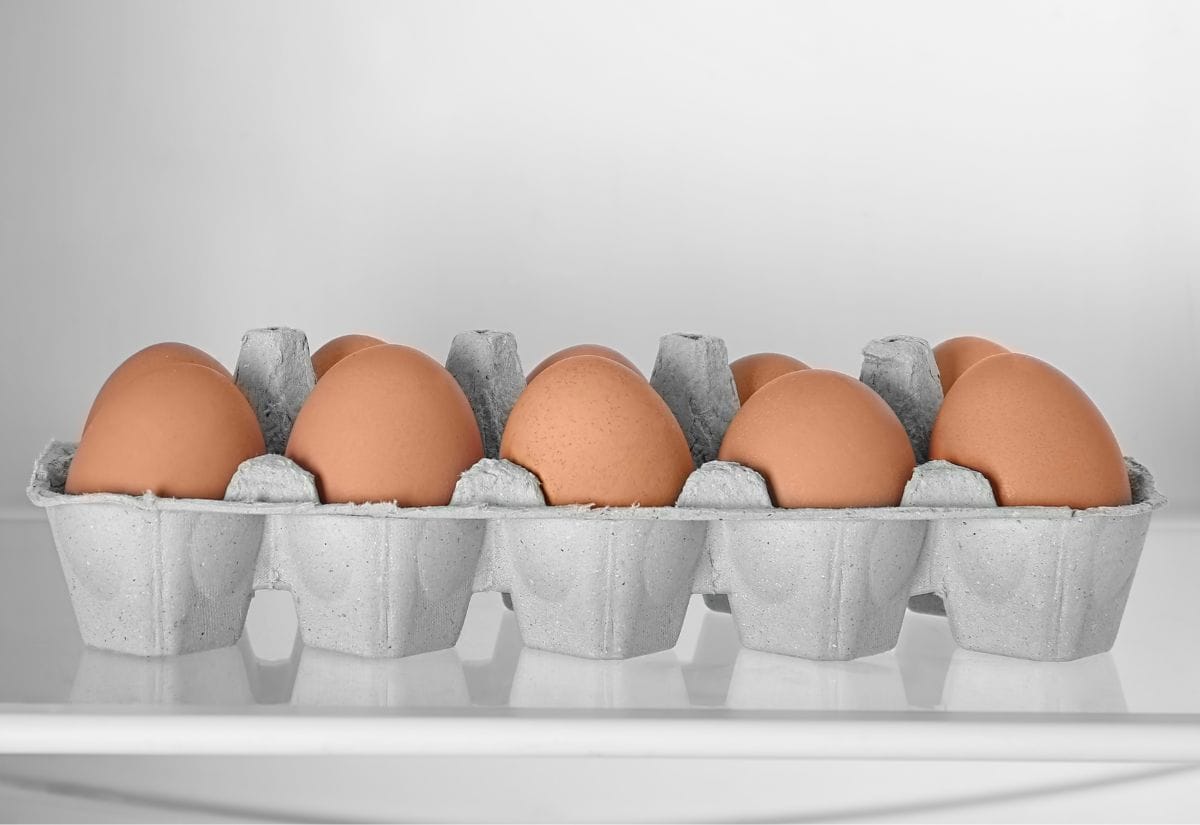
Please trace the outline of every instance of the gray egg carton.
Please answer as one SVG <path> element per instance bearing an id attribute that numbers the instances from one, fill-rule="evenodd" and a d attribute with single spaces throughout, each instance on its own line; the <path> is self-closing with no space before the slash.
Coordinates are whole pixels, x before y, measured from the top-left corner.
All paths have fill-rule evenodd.
<path id="1" fill-rule="evenodd" d="M 390 504 L 320 504 L 312 475 L 281 455 L 270 454 L 243 463 L 221 502 L 107 494 L 67 495 L 62 491 L 75 444 L 52 441 L 36 462 L 28 497 L 46 509 L 83 639 L 91 647 L 151 657 L 219 648 L 238 640 L 254 589 L 286 589 L 294 598 L 304 644 L 369 657 L 401 657 L 454 646 L 473 592 L 501 591 L 511 603 L 527 647 L 595 659 L 621 659 L 668 649 L 676 643 L 691 594 L 702 593 L 714 608 L 729 610 L 746 648 L 820 660 L 845 660 L 887 651 L 896 644 L 906 608 L 945 609 L 960 647 L 1033 659 L 1070 659 L 1106 650 L 1113 642 L 1152 511 L 1163 503 L 1145 469 L 1130 461 L 1136 503 L 1118 508 L 997 508 L 983 476 L 939 461 L 918 466 L 900 508 L 775 509 L 762 476 L 747 467 L 714 460 L 723 434 L 738 405 L 724 343 L 708 336 L 664 336 L 651 381 L 682 425 L 697 465 L 673 508 L 546 506 L 535 475 L 497 456 L 501 433 L 525 379 L 511 334 L 469 331 L 455 337 L 447 363 L 477 413 L 487 456 L 461 476 L 448 506 L 405 508 Z M 280 451 L 313 381 L 306 338 L 296 330 L 270 329 L 247 332 L 235 372 L 275 452 Z M 922 456 L 941 393 L 929 346 L 918 338 L 892 338 L 868 344 L 862 377 L 894 407 Z"/>

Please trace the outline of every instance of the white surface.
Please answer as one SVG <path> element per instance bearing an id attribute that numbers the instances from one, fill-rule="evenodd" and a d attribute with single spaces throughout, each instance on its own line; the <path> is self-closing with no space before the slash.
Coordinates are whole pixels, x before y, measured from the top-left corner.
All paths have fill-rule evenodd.
<path id="1" fill-rule="evenodd" d="M 444 357 L 455 332 L 480 326 L 514 330 L 528 367 L 552 350 L 587 339 L 610 343 L 648 369 L 660 333 L 691 329 L 725 336 L 732 356 L 769 348 L 854 374 L 866 340 L 901 331 L 935 340 L 965 332 L 988 335 L 1057 364 L 1091 393 L 1129 453 L 1145 461 L 1176 505 L 1200 504 L 1200 361 L 1195 264 L 1200 245 L 1200 7 L 1192 3 L 1064 2 L 1034 4 L 886 3 L 355 3 L 78 3 L 19 1 L 0 4 L 0 351 L 6 354 L 0 377 L 0 507 L 23 508 L 24 469 L 50 436 L 75 438 L 92 395 L 111 369 L 130 352 L 160 339 L 187 340 L 231 365 L 244 329 L 280 322 L 306 329 L 315 344 L 347 331 L 374 332 Z"/>
<path id="2" fill-rule="evenodd" d="M 1157 516 L 1153 523 L 1114 651 L 1067 664 L 1029 662 L 956 649 L 944 619 L 909 613 L 896 651 L 850 662 L 814 662 L 741 649 L 730 616 L 708 612 L 696 597 L 674 650 L 624 661 L 585 660 L 522 648 L 514 619 L 493 593 L 475 597 L 457 648 L 403 659 L 366 659 L 305 647 L 297 642 L 294 612 L 287 593 L 262 593 L 257 598 L 240 645 L 182 657 L 144 659 L 82 648 L 47 525 L 26 521 L 0 522 L 0 752 L 382 753 L 670 756 L 705 755 L 827 757 L 1200 761 L 1200 660 L 1184 641 L 1200 621 L 1200 523 Z"/>
<path id="3" fill-rule="evenodd" d="M 279 716 L 271 714 L 177 715 L 65 714 L 25 713 L 18 709 L 0 718 L 0 754 L 149 755 L 413 755 L 425 757 L 587 757 L 884 760 L 1028 761 L 1178 763 L 1200 763 L 1200 721 L 1194 718 L 1113 719 L 1033 719 L 1021 716 L 983 719 L 961 716 L 946 726 L 928 714 L 910 714 L 907 719 L 881 713 L 861 719 L 847 713 L 766 715 L 751 719 L 709 713 L 702 716 L 627 714 L 615 716 L 583 711 L 573 714 L 519 714 L 507 710 L 458 716 L 413 709 L 402 717 L 340 714 Z"/>
<path id="4" fill-rule="evenodd" d="M 237 647 L 156 662 L 82 649 L 46 524 L 0 520 L 0 753 L 0 778 L 0 820 L 235 821 L 266 819 L 715 820 L 976 821 L 1175 821 L 1200 817 L 1200 658 L 1183 640 L 1200 624 L 1200 519 L 1155 517 L 1116 647 L 1111 653 L 1074 663 L 1030 663 L 956 650 L 943 620 L 909 613 L 898 650 L 852 663 L 811 663 L 740 649 L 729 617 L 708 612 L 695 600 L 675 650 L 624 662 L 592 662 L 523 649 L 512 620 L 493 595 L 476 597 L 457 649 L 396 661 L 363 660 L 302 647 L 288 593 L 267 591 L 256 597 L 246 636 Z"/>

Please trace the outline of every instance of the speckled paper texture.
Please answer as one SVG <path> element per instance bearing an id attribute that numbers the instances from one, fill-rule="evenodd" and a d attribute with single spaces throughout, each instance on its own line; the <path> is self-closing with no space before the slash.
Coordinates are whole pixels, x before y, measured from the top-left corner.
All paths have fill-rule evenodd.
<path id="1" fill-rule="evenodd" d="M 906 485 L 901 504 L 907 506 L 990 508 L 997 506 L 990 483 L 981 473 L 944 461 L 931 461 L 917 467 Z M 945 548 L 952 539 L 952 524 L 944 519 L 930 522 L 925 539 L 926 551 L 922 553 L 909 602 L 909 610 L 934 615 L 945 615 L 945 605 L 933 582 L 941 579 L 941 570 L 933 570 L 937 548 Z"/>
<path id="2" fill-rule="evenodd" d="M 869 342 L 864 348 L 860 379 L 878 393 L 896 413 L 908 435 L 918 464 L 927 461 L 930 434 L 943 397 L 939 373 L 930 344 L 923 339 L 910 336 L 891 336 Z"/>
<path id="3" fill-rule="evenodd" d="M 249 400 L 261 426 L 268 453 L 281 453 L 285 450 L 292 426 L 301 407 L 313 388 L 315 379 L 307 338 L 302 331 L 286 328 L 262 328 L 248 331 L 244 336 L 235 371 L 235 381 Z"/>
<path id="4" fill-rule="evenodd" d="M 67 496 L 61 492 L 74 445 L 51 443 L 38 463 L 31 488 L 36 501 L 50 498 L 67 504 L 46 509 L 83 641 L 91 647 L 142 656 L 176 655 L 230 645 L 240 637 L 247 612 L 262 535 L 263 519 L 253 514 L 220 512 L 218 501 L 196 511 L 160 508 L 161 500 L 149 494 L 139 497 L 110 494 Z"/>
<path id="5" fill-rule="evenodd" d="M 724 340 L 715 337 L 691 334 L 675 333 L 662 337 L 650 383 L 665 401 L 682 428 L 697 467 L 716 458 L 724 433 L 740 406 Z"/>
<path id="6" fill-rule="evenodd" d="M 773 507 L 765 479 L 753 470 L 732 462 L 711 461 L 702 466 L 702 472 L 695 472 L 690 475 L 677 502 L 677 506 L 684 507 L 746 508 L 768 510 Z M 706 549 L 697 573 L 696 592 L 703 592 L 703 600 L 708 608 L 717 612 L 731 613 L 729 598 L 716 583 L 713 557 L 719 546 L 728 543 L 728 532 L 720 521 L 710 525 L 706 540 Z"/>
<path id="7" fill-rule="evenodd" d="M 1153 510 L 1165 503 L 1146 468 L 1127 457 L 1134 504 L 1089 509 L 996 507 L 993 502 L 985 506 L 949 508 L 944 518 L 933 520 L 924 551 L 927 579 L 914 581 L 914 591 L 931 592 L 941 598 L 957 645 L 967 650 L 1045 661 L 1073 660 L 1109 650 L 1114 644 Z M 943 467 L 932 469 L 915 498 L 922 504 L 975 495 L 969 489 L 979 483 L 966 476 L 973 472 L 938 461 Z"/>
<path id="8" fill-rule="evenodd" d="M 467 611 L 485 526 L 482 520 L 375 519 L 350 516 L 297 515 L 282 520 L 284 535 L 278 546 L 283 556 L 276 564 L 282 579 L 295 598 L 301 636 L 306 645 L 371 657 L 409 656 L 455 645 Z"/>
<path id="9" fill-rule="evenodd" d="M 525 378 L 519 357 L 515 338 L 511 333 L 491 331 L 471 331 L 458 334 L 453 340 L 445 366 L 463 389 L 475 413 L 484 446 L 484 455 L 489 458 L 498 458 L 502 433 L 512 409 L 525 386 Z"/>
<path id="10" fill-rule="evenodd" d="M 742 508 L 758 508 L 764 517 L 759 520 L 714 521 L 710 524 L 708 543 L 714 590 L 726 594 L 742 644 L 751 649 L 821 660 L 851 659 L 889 650 L 896 645 L 926 529 L 925 521 L 835 519 L 771 521 L 770 497 L 762 477 L 747 468 L 724 462 L 711 462 L 693 474 L 680 501 L 711 505 L 720 497 Z"/>

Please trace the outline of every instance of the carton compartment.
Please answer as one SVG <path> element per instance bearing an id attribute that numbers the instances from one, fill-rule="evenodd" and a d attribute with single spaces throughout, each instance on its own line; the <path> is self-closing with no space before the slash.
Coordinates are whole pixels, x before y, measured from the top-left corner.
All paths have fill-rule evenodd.
<path id="1" fill-rule="evenodd" d="M 69 506 L 48 506 L 48 518 L 83 641 L 91 647 L 143 656 L 177 655 L 231 645 L 240 637 L 251 597 L 255 566 L 262 539 L 263 523 L 259 516 L 219 512 L 219 502 L 204 502 L 211 506 L 191 511 L 183 501 L 104 494 L 67 496 L 61 492 L 75 446 L 56 442 L 49 445 L 38 462 L 33 489 L 42 498 L 68 502 Z"/>
<path id="2" fill-rule="evenodd" d="M 912 579 L 924 537 L 925 523 L 918 521 L 876 521 L 779 522 L 778 523 L 732 522 L 713 525 L 726 544 L 729 605 L 744 648 L 820 660 L 847 660 L 891 650 L 899 637 Z"/>
<path id="3" fill-rule="evenodd" d="M 560 520 L 498 521 L 499 543 L 511 550 L 513 576 L 509 586 L 522 638 L 527 647 L 595 659 L 626 658 L 673 648 L 678 638 L 692 591 L 692 580 L 703 546 L 706 525 L 702 522 L 666 520 L 583 522 Z"/>
<path id="4" fill-rule="evenodd" d="M 963 649 L 1040 661 L 1067 661 L 1103 652 L 1113 647 L 1153 511 L 1164 504 L 1147 469 L 1132 459 L 1126 458 L 1133 494 L 1133 505 L 1082 510 L 1044 507 L 996 507 L 990 488 L 978 473 L 942 461 L 919 466 L 907 490 L 906 502 L 931 505 L 974 497 L 976 507 L 947 508 L 947 517 L 931 522 L 922 552 L 921 568 L 913 584 L 913 594 L 924 599 L 938 598 L 948 619 L 957 645 Z"/>
<path id="5" fill-rule="evenodd" d="M 484 522 L 477 520 L 367 518 L 352 516 L 310 516 L 273 516 L 283 535 L 274 562 L 281 579 L 272 586 L 289 588 L 295 600 L 302 641 L 308 646 L 371 657 L 406 656 L 452 647 L 457 642 L 472 593 L 472 584 L 483 541 Z"/>
<path id="6" fill-rule="evenodd" d="M 890 650 L 898 639 L 926 529 L 925 520 L 900 518 L 896 508 L 865 508 L 841 510 L 778 510 L 773 508 L 765 480 L 755 470 L 730 462 L 712 461 L 691 475 L 678 502 L 680 507 L 728 509 L 741 517 L 710 522 L 706 542 L 708 569 L 699 571 L 696 592 L 707 590 L 728 600 L 717 606 L 731 612 L 744 648 L 820 660 L 846 660 Z"/>

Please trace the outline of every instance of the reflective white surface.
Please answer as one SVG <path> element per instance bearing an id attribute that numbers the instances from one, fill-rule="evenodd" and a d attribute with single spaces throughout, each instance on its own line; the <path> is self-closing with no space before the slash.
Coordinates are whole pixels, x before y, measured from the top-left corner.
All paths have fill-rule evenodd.
<path id="1" fill-rule="evenodd" d="M 1111 653 L 1063 664 L 1026 662 L 957 650 L 944 620 L 910 613 L 896 651 L 852 662 L 817 663 L 741 649 L 731 620 L 694 601 L 676 649 L 624 662 L 577 660 L 522 647 L 513 617 L 494 596 L 476 597 L 457 648 L 407 659 L 368 660 L 300 646 L 288 593 L 259 593 L 244 638 L 234 647 L 170 659 L 144 660 L 86 649 L 81 645 L 48 529 L 41 520 L 0 522 L 0 750 L 0 782 L 0 810 L 28 820 L 72 819 L 245 821 L 258 819 L 753 820 L 1094 821 L 1105 819 L 1194 820 L 1200 745 L 1200 662 L 1191 639 L 1200 623 L 1200 523 L 1158 516 L 1153 525 L 1117 644 Z"/>
<path id="2" fill-rule="evenodd" d="M 1155 519 L 1114 651 L 1067 664 L 1027 662 L 956 649 L 944 619 L 909 613 L 895 651 L 850 662 L 814 662 L 741 649 L 730 617 L 707 611 L 696 597 L 676 649 L 625 661 L 590 661 L 523 648 L 514 617 L 493 593 L 475 597 L 457 648 L 403 659 L 362 659 L 301 645 L 289 593 L 258 593 L 243 637 L 237 646 L 168 659 L 141 659 L 85 648 L 80 641 L 47 526 L 36 519 L 0 523 L 0 711 L 122 705 L 124 712 L 147 706 L 189 706 L 247 711 L 261 705 L 301 713 L 353 708 L 394 712 L 466 709 L 681 711 L 697 720 L 718 711 L 765 712 L 931 712 L 1070 714 L 1200 714 L 1200 662 L 1192 641 L 1200 620 L 1200 531 L 1182 519 Z"/>

